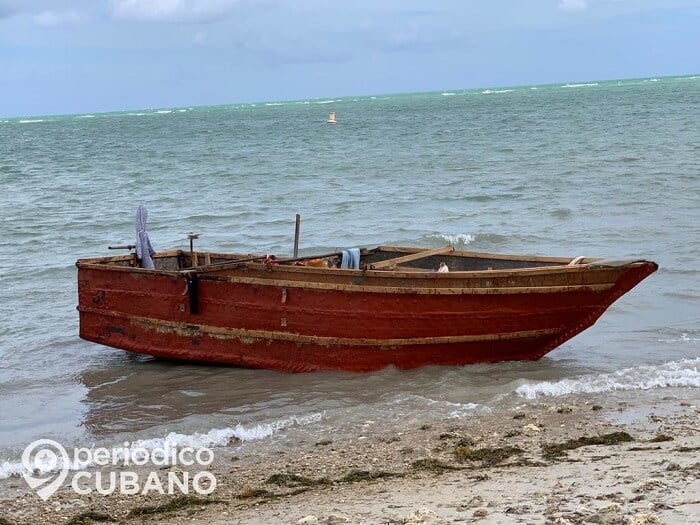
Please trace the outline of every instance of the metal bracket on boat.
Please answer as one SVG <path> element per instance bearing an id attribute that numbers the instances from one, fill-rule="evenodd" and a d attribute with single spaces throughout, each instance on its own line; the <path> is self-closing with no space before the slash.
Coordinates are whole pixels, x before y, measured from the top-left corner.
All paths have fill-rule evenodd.
<path id="1" fill-rule="evenodd" d="M 194 251 L 194 240 L 199 238 L 200 234 L 192 232 L 188 232 L 184 237 L 189 240 L 190 261 L 191 267 L 197 267 L 198 263 L 196 255 Z"/>
<path id="2" fill-rule="evenodd" d="M 135 267 L 139 267 L 139 260 L 136 253 L 136 246 L 133 244 L 129 244 L 125 245 L 120 245 L 108 246 L 108 250 L 128 250 L 132 258 L 130 262 L 130 266 Z"/>
<path id="3" fill-rule="evenodd" d="M 185 234 L 185 238 L 189 240 L 190 252 L 194 251 L 193 250 L 193 244 L 195 239 L 198 239 L 201 234 L 197 233 L 189 232 Z"/>

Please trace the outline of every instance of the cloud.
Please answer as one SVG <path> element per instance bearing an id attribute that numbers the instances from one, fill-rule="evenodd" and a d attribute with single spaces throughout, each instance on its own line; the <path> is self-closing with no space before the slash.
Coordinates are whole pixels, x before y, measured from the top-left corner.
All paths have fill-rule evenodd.
<path id="1" fill-rule="evenodd" d="M 225 17 L 239 4 L 238 0 L 118 0 L 114 3 L 113 12 L 114 17 L 121 20 L 128 20 L 146 22 L 212 22 Z"/>
<path id="2" fill-rule="evenodd" d="M 14 16 L 25 15 L 29 15 L 33 17 L 36 24 L 41 25 L 59 25 L 65 23 L 74 23 L 77 18 L 83 19 L 86 17 L 80 13 L 99 9 L 99 3 L 94 0 L 0 0 L 0 19 Z"/>
<path id="3" fill-rule="evenodd" d="M 85 19 L 84 15 L 74 10 L 60 12 L 56 11 L 43 11 L 33 17 L 34 22 L 37 26 L 48 27 L 52 27 L 77 24 L 81 22 Z"/>
<path id="4" fill-rule="evenodd" d="M 568 12 L 578 12 L 585 11 L 588 7 L 587 0 L 561 0 L 559 7 L 560 10 Z"/>

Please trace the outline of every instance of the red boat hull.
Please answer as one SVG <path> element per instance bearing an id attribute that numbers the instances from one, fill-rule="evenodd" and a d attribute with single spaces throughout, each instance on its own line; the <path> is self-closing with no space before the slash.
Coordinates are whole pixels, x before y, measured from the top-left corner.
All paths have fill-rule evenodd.
<path id="1" fill-rule="evenodd" d="M 284 267 L 267 268 L 253 263 L 240 270 L 200 276 L 197 287 L 196 308 L 190 303 L 183 273 L 151 271 L 78 262 L 80 336 L 87 340 L 140 354 L 191 362 L 292 371 L 332 370 L 369 371 L 392 365 L 405 369 L 428 365 L 461 365 L 484 362 L 538 359 L 589 326 L 616 300 L 657 268 L 653 262 L 637 262 L 615 267 L 538 269 L 532 271 L 480 272 L 435 276 L 334 270 L 322 271 Z"/>

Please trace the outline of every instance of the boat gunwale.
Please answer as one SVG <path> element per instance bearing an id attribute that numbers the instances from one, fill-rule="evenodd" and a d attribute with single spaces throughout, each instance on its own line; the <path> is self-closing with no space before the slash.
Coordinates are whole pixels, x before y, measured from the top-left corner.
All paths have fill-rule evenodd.
<path id="1" fill-rule="evenodd" d="M 560 263 L 564 266 L 568 265 L 575 258 L 571 257 L 562 257 L 531 255 L 521 255 L 486 252 L 476 252 L 455 250 L 444 256 L 478 259 L 541 263 Z M 407 254 L 418 253 L 426 249 L 421 248 L 380 245 L 374 248 L 362 250 L 367 254 L 379 252 L 390 252 L 398 254 Z M 134 254 L 88 258 L 79 258 L 76 264 L 95 263 L 117 261 L 128 261 L 133 259 Z M 203 251 L 194 250 L 197 255 L 203 255 L 207 254 L 211 257 L 225 258 L 236 257 L 256 257 L 256 254 L 243 254 Z M 154 254 L 153 258 L 177 257 L 191 253 L 182 249 L 171 249 Z M 208 265 L 196 266 L 197 269 L 207 268 L 207 266 L 219 267 L 227 262 Z M 583 260 L 590 262 L 602 259 L 598 257 L 587 257 Z M 287 262 L 287 258 L 279 258 L 275 262 L 281 265 Z M 311 259 L 322 256 L 310 255 L 303 258 Z M 315 270 L 323 270 L 325 268 L 311 267 Z M 258 254 L 260 258 L 265 257 Z M 384 272 L 392 270 L 381 270 Z"/>
<path id="2" fill-rule="evenodd" d="M 617 261 L 613 267 L 617 274 L 614 279 L 602 283 L 598 282 L 561 284 L 550 284 L 518 286 L 514 283 L 491 283 L 492 279 L 517 279 L 610 270 L 611 266 L 602 265 L 607 259 L 587 258 L 577 264 L 569 264 L 573 259 L 568 258 L 513 256 L 499 254 L 500 260 L 521 260 L 537 262 L 559 262 L 563 263 L 521 268 L 454 271 L 442 273 L 434 271 L 417 271 L 323 268 L 308 266 L 285 265 L 283 259 L 271 266 L 255 261 L 244 261 L 228 263 L 217 263 L 175 270 L 149 269 L 109 264 L 111 262 L 132 260 L 133 254 L 124 256 L 108 257 L 92 259 L 79 259 L 75 264 L 80 268 L 179 278 L 196 273 L 200 280 L 285 288 L 305 288 L 309 289 L 376 293 L 453 295 L 484 294 L 557 293 L 583 290 L 597 292 L 604 291 L 613 286 L 620 275 L 636 266 L 656 263 L 639 259 Z M 450 256 L 465 257 L 490 258 L 491 254 L 476 252 L 452 252 Z M 157 253 L 154 258 L 180 256 L 186 253 L 180 249 Z M 406 251 L 419 252 L 414 248 L 380 247 L 369 252 L 383 250 L 401 253 Z M 475 279 L 485 284 L 474 283 L 455 285 L 454 281 L 466 281 Z M 214 257 L 230 257 L 232 254 L 219 254 L 208 252 L 196 252 L 200 254 L 208 253 Z M 381 283 L 389 279 L 403 281 L 392 285 Z M 329 281 L 314 279 L 321 276 L 327 277 Z M 235 274 L 221 275 L 225 270 Z M 245 274 L 251 270 L 258 275 Z M 378 282 L 367 284 L 366 279 Z"/>
<path id="3" fill-rule="evenodd" d="M 591 263 L 554 265 L 511 269 L 453 271 L 442 273 L 434 271 L 366 270 L 356 270 L 275 264 L 269 268 L 262 263 L 248 262 L 232 263 L 232 267 L 221 269 L 216 267 L 212 270 L 207 266 L 201 266 L 176 270 L 148 269 L 136 267 L 113 265 L 104 263 L 102 259 L 80 259 L 75 263 L 78 268 L 105 270 L 117 272 L 134 272 L 152 275 L 164 275 L 174 277 L 180 277 L 197 272 L 200 279 L 225 279 L 237 276 L 218 276 L 212 275 L 221 271 L 244 270 L 251 270 L 268 273 L 279 272 L 314 275 L 325 275 L 341 277 L 352 277 L 400 278 L 414 281 L 430 279 L 438 280 L 478 278 L 492 277 L 497 278 L 515 277 L 524 275 L 531 276 L 566 273 L 575 273 L 583 271 L 602 270 L 613 268 L 622 269 L 651 263 L 653 262 L 641 259 L 631 259 L 615 266 L 596 265 L 596 261 L 603 261 L 603 259 L 597 259 Z M 302 283 L 312 281 L 289 281 Z M 111 262 L 120 259 L 110 259 Z"/>
<path id="4" fill-rule="evenodd" d="M 476 286 L 472 284 L 468 286 L 438 286 L 415 286 L 415 281 L 408 280 L 404 286 L 339 282 L 330 282 L 249 277 L 241 275 L 227 276 L 200 276 L 200 280 L 254 286 L 314 290 L 360 293 L 369 293 L 403 295 L 497 295 L 569 293 L 585 291 L 595 293 L 605 292 L 613 288 L 620 275 L 630 268 L 619 269 L 615 279 L 600 283 L 583 283 L 556 285 L 532 285 L 524 286 L 502 285 L 489 283 L 483 286 Z M 137 272 L 141 275 L 147 271 L 149 275 L 167 277 L 171 279 L 183 277 L 186 273 L 171 272 L 115 267 L 120 272 Z M 88 269 L 104 269 L 104 266 L 88 267 Z M 410 273 L 405 275 L 409 279 L 416 274 Z M 585 267 L 579 270 L 589 270 Z M 469 272 L 463 272 L 467 274 L 474 274 Z"/>

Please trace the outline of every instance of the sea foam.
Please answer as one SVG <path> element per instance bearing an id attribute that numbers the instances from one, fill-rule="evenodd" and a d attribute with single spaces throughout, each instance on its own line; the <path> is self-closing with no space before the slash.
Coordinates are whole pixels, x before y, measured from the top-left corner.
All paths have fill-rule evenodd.
<path id="1" fill-rule="evenodd" d="M 458 419 L 470 416 L 478 411 L 483 412 L 490 412 L 491 408 L 487 406 L 471 402 L 462 403 L 443 400 L 436 400 L 426 396 L 415 394 L 410 394 L 406 395 L 399 395 L 393 400 L 393 404 L 401 406 L 410 405 L 416 405 L 424 409 L 428 409 L 433 414 L 438 413 L 442 413 L 449 419 Z"/>
<path id="2" fill-rule="evenodd" d="M 453 235 L 443 234 L 434 234 L 429 237 L 431 237 L 447 242 L 451 244 L 460 244 L 467 245 L 471 243 L 476 239 L 475 235 L 469 234 L 457 234 Z"/>
<path id="3" fill-rule="evenodd" d="M 233 438 L 245 442 L 260 440 L 270 437 L 279 431 L 292 426 L 301 426 L 321 421 L 324 417 L 323 413 L 312 413 L 301 416 L 291 416 L 270 422 L 249 426 L 238 424 L 232 427 L 213 429 L 205 433 L 184 434 L 172 432 L 163 437 L 137 440 L 128 444 L 120 443 L 113 445 L 117 456 L 124 460 L 139 457 L 146 451 L 150 452 L 154 451 L 178 449 L 185 447 L 190 447 L 196 449 L 226 446 Z M 6 460 L 0 464 L 0 480 L 30 472 L 21 462 Z M 56 462 L 43 465 L 39 464 L 35 470 L 43 474 L 62 470 L 66 468 L 65 462 L 59 456 Z M 84 461 L 68 461 L 67 470 L 82 470 L 93 465 Z M 69 456 L 73 456 L 71 447 L 66 447 L 69 451 Z"/>
<path id="4" fill-rule="evenodd" d="M 519 396 L 529 399 L 534 399 L 541 396 L 546 397 L 556 397 L 574 394 L 637 390 L 648 390 L 657 388 L 678 387 L 700 387 L 700 358 L 668 362 L 657 366 L 643 366 L 628 368 L 614 372 L 608 373 L 584 375 L 575 378 L 524 384 L 517 388 L 516 392 Z"/>

